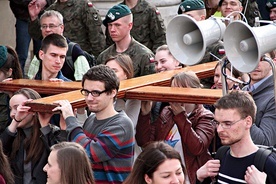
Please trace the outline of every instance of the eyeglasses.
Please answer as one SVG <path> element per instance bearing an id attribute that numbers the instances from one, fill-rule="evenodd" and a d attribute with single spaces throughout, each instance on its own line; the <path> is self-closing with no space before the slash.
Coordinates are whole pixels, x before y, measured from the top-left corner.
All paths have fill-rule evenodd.
<path id="1" fill-rule="evenodd" d="M 225 122 L 222 123 L 217 121 L 214 119 L 212 121 L 213 124 L 215 124 L 216 128 L 220 125 L 223 129 L 230 129 L 232 125 L 233 125 L 240 121 L 245 119 L 247 117 L 243 118 L 242 118 L 238 120 L 233 122 L 229 121 Z"/>
<path id="2" fill-rule="evenodd" d="M 97 90 L 89 91 L 85 89 L 81 89 L 80 91 L 82 95 L 87 96 L 90 94 L 94 97 L 98 97 L 103 93 L 107 92 L 107 90 L 99 91 Z"/>
<path id="3" fill-rule="evenodd" d="M 43 25 L 40 27 L 41 29 L 42 30 L 48 29 L 46 28 L 52 29 L 56 28 L 62 25 L 62 24 L 57 25 L 51 24 L 49 25 Z"/>

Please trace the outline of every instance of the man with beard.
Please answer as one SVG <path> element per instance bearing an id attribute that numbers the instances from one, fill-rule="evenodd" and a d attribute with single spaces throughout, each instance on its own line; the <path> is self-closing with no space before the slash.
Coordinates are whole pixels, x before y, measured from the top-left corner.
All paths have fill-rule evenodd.
<path id="1" fill-rule="evenodd" d="M 276 161 L 275 154 L 270 154 L 267 158 L 265 162 L 263 171 L 258 170 L 255 160 L 254 160 L 259 148 L 253 142 L 250 135 L 250 131 L 256 115 L 257 108 L 252 97 L 248 92 L 238 91 L 233 91 L 219 99 L 215 104 L 216 109 L 215 112 L 215 118 L 214 122 L 216 125 L 218 134 L 223 145 L 227 145 L 231 148 L 227 150 L 222 159 L 209 160 L 201 168 L 197 170 L 197 179 L 201 182 L 206 182 L 212 178 L 214 180 L 218 183 L 240 183 L 263 184 L 263 183 L 270 184 L 275 183 L 276 179 L 276 174 L 273 169 L 276 169 Z"/>

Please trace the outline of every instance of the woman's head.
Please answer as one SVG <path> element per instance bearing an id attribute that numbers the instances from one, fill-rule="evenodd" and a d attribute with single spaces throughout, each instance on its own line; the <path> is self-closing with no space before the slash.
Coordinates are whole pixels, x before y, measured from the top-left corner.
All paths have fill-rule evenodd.
<path id="1" fill-rule="evenodd" d="M 50 154 L 48 158 L 48 163 L 44 166 L 43 170 L 47 173 L 47 183 L 50 184 L 69 184 L 67 183 L 76 184 L 94 184 L 94 180 L 91 165 L 88 157 L 83 147 L 77 143 L 71 142 L 62 142 L 52 146 Z"/>
<path id="2" fill-rule="evenodd" d="M 126 184 L 154 184 L 163 183 L 161 184 L 178 183 L 183 184 L 185 180 L 185 170 L 181 160 L 180 154 L 173 148 L 167 144 L 163 142 L 154 142 L 147 145 L 137 158 L 134 164 L 132 171 L 130 175 L 126 180 Z"/>
<path id="3" fill-rule="evenodd" d="M 38 99 L 42 97 L 34 90 L 29 88 L 22 88 L 20 89 L 14 93 L 10 100 L 9 107 L 10 105 L 10 116 L 12 119 L 14 118 L 17 111 L 17 107 L 23 103 L 25 101 L 29 99 Z M 18 127 L 22 128 L 26 128 L 30 127 L 33 123 L 33 118 L 35 114 L 33 113 L 31 113 L 19 123 Z"/>
<path id="4" fill-rule="evenodd" d="M 11 78 L 16 79 L 23 78 L 22 72 L 19 61 L 18 57 L 14 49 L 8 46 L 6 46 L 0 45 L 0 82 L 4 80 L 4 79 Z"/>
<path id="5" fill-rule="evenodd" d="M 106 59 L 105 65 L 109 66 L 110 68 L 114 70 L 116 74 L 120 81 L 127 79 L 133 78 L 134 74 L 134 70 L 133 63 L 129 55 L 123 54 L 118 54 L 118 55 L 110 57 L 107 61 Z"/>
<path id="6" fill-rule="evenodd" d="M 222 77 L 221 69 L 221 65 L 219 61 L 215 67 L 214 80 L 214 88 L 218 89 L 222 89 L 222 80 L 221 75 Z M 228 62 L 226 66 L 226 70 L 225 71 L 228 76 L 231 76 L 237 79 L 241 79 L 242 75 L 242 73 L 237 70 L 232 66 L 230 62 Z M 234 81 L 227 79 L 227 83 L 228 89 L 232 89 L 235 83 Z M 225 56 L 222 60 L 224 61 L 228 59 Z M 231 73 L 232 70 L 232 75 Z"/>
<path id="7" fill-rule="evenodd" d="M 177 68 L 179 68 L 180 62 L 176 60 L 169 50 L 168 46 L 166 45 L 162 45 L 156 49 L 155 60 L 155 71 L 157 72 L 161 72 L 169 70 L 173 70 Z"/>
<path id="8" fill-rule="evenodd" d="M 199 79 L 195 73 L 191 71 L 186 71 L 188 72 L 182 72 L 175 75 L 171 78 L 171 86 L 174 87 L 192 88 L 201 88 L 202 86 Z"/>

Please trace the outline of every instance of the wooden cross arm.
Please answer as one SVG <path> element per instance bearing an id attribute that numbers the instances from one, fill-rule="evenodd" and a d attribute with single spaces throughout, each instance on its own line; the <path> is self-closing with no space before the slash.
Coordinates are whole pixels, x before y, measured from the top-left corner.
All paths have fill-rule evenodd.
<path id="1" fill-rule="evenodd" d="M 185 71 L 194 71 L 199 78 L 205 78 L 210 77 L 214 75 L 214 68 L 218 61 L 213 62 L 205 63 L 174 70 L 138 77 L 126 80 L 120 82 L 120 90 L 127 90 L 140 87 L 149 85 L 164 86 L 169 86 L 171 77 L 176 74 Z M 0 82 L 0 91 L 9 91 L 14 92 L 22 88 L 31 88 L 35 90 L 41 94 L 53 95 L 67 92 L 79 89 L 81 89 L 81 82 L 54 82 L 38 80 L 20 79 L 4 82 Z"/>
<path id="2" fill-rule="evenodd" d="M 212 104 L 222 96 L 222 90 L 210 89 L 188 88 L 163 87 L 161 86 L 146 86 L 139 88 L 125 91 L 125 97 L 122 93 L 120 96 L 123 96 L 128 99 L 148 100 L 152 101 L 171 102 L 187 103 L 204 104 Z M 83 107 L 87 107 L 85 102 L 84 97 L 78 90 L 76 91 L 69 92 L 62 94 L 60 94 L 35 100 L 27 105 L 32 107 L 32 111 L 39 112 L 52 112 L 52 109 L 57 106 L 54 103 L 55 101 L 65 99 L 69 100 L 73 108 Z"/>
<path id="3" fill-rule="evenodd" d="M 222 90 L 209 89 L 191 88 L 183 88 L 171 87 L 151 86 L 147 86 L 139 88 L 126 91 L 125 99 L 136 99 L 146 101 L 150 101 L 171 102 L 187 103 L 202 104 L 212 104 L 221 97 L 222 97 Z"/>
<path id="4" fill-rule="evenodd" d="M 53 102 L 60 100 L 68 100 L 74 109 L 75 108 L 86 107 L 86 105 L 84 97 L 80 92 L 80 90 L 76 90 L 74 91 L 55 95 L 46 97 L 44 98 L 37 99 L 33 101 L 26 104 L 26 105 L 31 107 L 31 111 L 36 112 L 43 112 L 52 113 L 52 109 L 54 109 L 57 105 Z"/>
<path id="5" fill-rule="evenodd" d="M 17 79 L 15 80 L 3 82 L 0 82 L 0 89 L 3 91 L 9 91 L 14 92 L 22 88 L 31 88 L 41 94 L 53 95 L 62 93 L 79 89 L 81 89 L 81 82 L 54 82 L 39 80 L 21 79 Z"/>

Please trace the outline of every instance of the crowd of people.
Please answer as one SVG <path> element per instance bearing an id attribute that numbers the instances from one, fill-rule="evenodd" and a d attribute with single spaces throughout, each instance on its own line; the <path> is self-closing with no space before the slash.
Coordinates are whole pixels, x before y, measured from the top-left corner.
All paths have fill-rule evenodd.
<path id="1" fill-rule="evenodd" d="M 272 67 L 266 60 L 276 61 L 275 50 L 263 54 L 255 70 L 247 74 L 240 72 L 232 66 L 223 50 L 223 44 L 220 42 L 207 46 L 204 57 L 198 63 L 220 60 L 215 67 L 214 77 L 201 81 L 193 71 L 181 71 L 171 77 L 169 85 L 173 88 L 198 88 L 221 89 L 225 86 L 227 93 L 214 104 L 197 104 L 170 102 L 142 101 L 130 99 L 117 99 L 120 82 L 129 79 L 146 75 L 180 69 L 186 66 L 173 56 L 166 42 L 166 28 L 159 10 L 147 0 L 125 0 L 109 9 L 103 21 L 92 2 L 84 0 L 58 0 L 53 2 L 44 0 L 32 0 L 19 7 L 15 0 L 11 0 L 11 7 L 17 19 L 17 32 L 24 28 L 29 38 L 17 34 L 16 49 L 0 44 L 0 82 L 6 82 L 15 79 L 25 78 L 55 82 L 81 81 L 81 93 L 84 97 L 87 107 L 74 110 L 68 100 L 57 100 L 53 112 L 33 112 L 27 104 L 33 100 L 41 98 L 40 94 L 29 88 L 23 88 L 13 93 L 0 89 L 0 184 L 28 184 L 32 183 L 43 184 L 86 184 L 103 183 L 146 184 L 175 183 L 184 184 L 207 183 L 231 183 L 268 184 L 276 182 L 276 153 L 269 154 L 265 160 L 263 169 L 256 164 L 255 157 L 259 156 L 259 145 L 274 147 L 276 143 L 276 113 Z M 268 0 L 265 6 L 257 1 L 231 0 L 184 0 L 179 5 L 176 15 L 184 14 L 198 21 L 203 21 L 213 15 L 240 20 L 244 19 L 241 13 L 245 15 L 249 25 L 254 25 L 255 18 L 267 15 L 265 11 L 270 12 L 270 19 L 275 20 L 276 0 Z M 40 47 L 36 52 L 28 71 L 24 71 L 25 51 L 32 37 Z M 95 66 L 90 67 L 86 55 L 88 53 L 96 58 Z M 228 151 L 221 157 L 215 156 L 226 146 Z M 69 67 L 68 55 L 73 62 L 74 69 Z M 71 51 L 68 50 L 70 43 L 75 43 Z M 102 28 L 103 24 L 107 28 L 104 35 Z"/>

